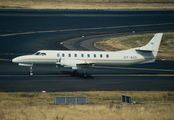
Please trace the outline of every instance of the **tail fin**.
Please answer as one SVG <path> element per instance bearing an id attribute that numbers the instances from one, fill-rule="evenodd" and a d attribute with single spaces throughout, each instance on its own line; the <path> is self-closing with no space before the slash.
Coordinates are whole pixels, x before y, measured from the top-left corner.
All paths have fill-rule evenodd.
<path id="1" fill-rule="evenodd" d="M 152 52 L 153 52 L 154 56 L 155 57 L 156 57 L 159 47 L 163 34 L 164 33 L 158 33 L 154 35 L 154 36 L 147 45 L 144 46 L 136 49 L 136 51 Z"/>
<path id="2" fill-rule="evenodd" d="M 155 34 L 153 38 L 152 38 L 148 44 L 142 47 L 138 48 L 138 50 L 151 51 L 159 52 L 158 51 L 158 50 L 162 37 L 163 33 L 159 33 Z"/>

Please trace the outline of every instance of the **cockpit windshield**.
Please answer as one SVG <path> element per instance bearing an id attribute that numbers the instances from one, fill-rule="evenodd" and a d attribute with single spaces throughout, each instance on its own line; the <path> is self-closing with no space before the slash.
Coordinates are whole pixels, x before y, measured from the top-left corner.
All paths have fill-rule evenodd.
<path id="1" fill-rule="evenodd" d="M 40 52 L 37 52 L 33 55 L 40 55 Z"/>

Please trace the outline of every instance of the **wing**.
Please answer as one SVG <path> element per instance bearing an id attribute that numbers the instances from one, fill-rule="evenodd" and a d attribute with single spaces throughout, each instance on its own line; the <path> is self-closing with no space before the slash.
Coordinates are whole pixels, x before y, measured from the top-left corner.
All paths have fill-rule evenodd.
<path id="1" fill-rule="evenodd" d="M 58 62 L 55 64 L 60 65 L 64 67 L 71 67 L 73 69 L 81 69 L 87 67 L 95 65 L 92 63 L 88 63 L 82 60 L 62 60 Z"/>

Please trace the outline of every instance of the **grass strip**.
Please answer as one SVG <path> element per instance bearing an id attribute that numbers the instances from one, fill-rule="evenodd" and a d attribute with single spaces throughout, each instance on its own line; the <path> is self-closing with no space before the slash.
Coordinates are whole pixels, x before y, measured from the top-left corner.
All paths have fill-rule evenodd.
<path id="1" fill-rule="evenodd" d="M 135 10 L 140 9 L 138 10 L 151 9 L 151 10 L 158 9 L 174 9 L 174 1 L 172 0 L 150 0 L 152 1 L 146 0 L 70 0 L 72 1 L 68 0 L 32 0 L 7 0 L 1 0 L 0 3 L 0 9 L 71 9 L 69 10 L 76 9 L 97 9 L 95 10 L 99 9 L 118 10 Z"/>
<path id="2" fill-rule="evenodd" d="M 174 117 L 173 110 L 174 112 L 174 92 L 170 91 L 91 91 L 87 92 L 49 92 L 45 93 L 37 92 L 0 92 L 0 119 L 7 120 L 20 119 L 18 120 L 28 119 L 47 120 L 45 119 L 54 120 L 79 120 L 83 119 L 85 120 L 89 119 L 102 120 L 114 120 L 118 119 L 131 120 L 145 120 L 149 119 L 154 120 L 158 119 L 163 120 L 172 120 Z M 71 97 L 76 96 L 81 97 L 79 96 L 87 97 L 88 101 L 88 104 L 76 105 L 71 104 L 69 105 L 54 105 L 54 97 L 60 97 L 62 96 Z M 131 99 L 137 103 L 133 105 L 120 105 L 121 99 L 121 95 L 127 95 L 133 97 Z"/>

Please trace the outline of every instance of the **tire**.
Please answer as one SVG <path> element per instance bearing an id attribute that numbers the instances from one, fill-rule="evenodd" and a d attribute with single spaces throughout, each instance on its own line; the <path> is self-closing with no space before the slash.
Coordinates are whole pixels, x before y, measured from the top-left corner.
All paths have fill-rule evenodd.
<path id="1" fill-rule="evenodd" d="M 85 79 L 87 76 L 87 74 L 84 73 L 83 76 Z"/>
<path id="2" fill-rule="evenodd" d="M 33 75 L 32 71 L 31 73 L 30 71 L 29 76 L 32 77 Z"/>
<path id="3" fill-rule="evenodd" d="M 78 73 L 76 69 L 73 73 L 75 75 L 79 74 Z"/>

